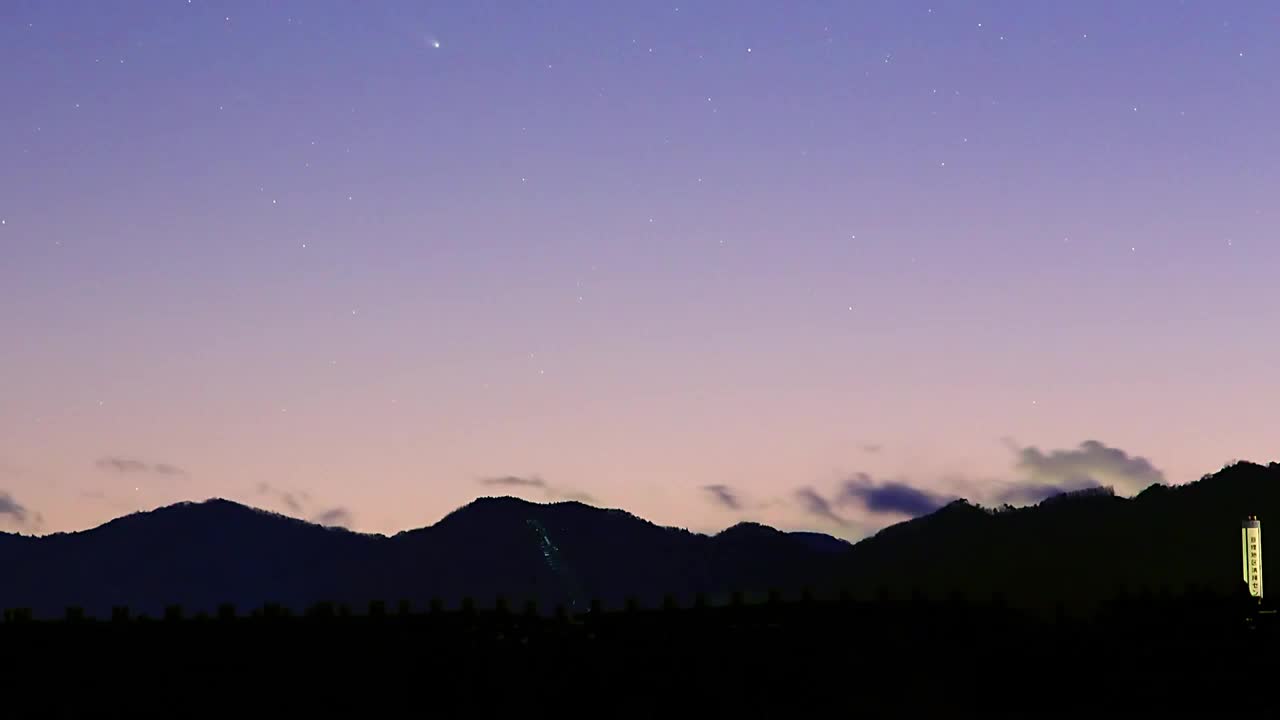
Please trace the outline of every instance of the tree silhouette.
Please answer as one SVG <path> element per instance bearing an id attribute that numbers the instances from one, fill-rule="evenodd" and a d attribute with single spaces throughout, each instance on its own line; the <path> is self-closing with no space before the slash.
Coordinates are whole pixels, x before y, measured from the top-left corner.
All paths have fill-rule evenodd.
<path id="1" fill-rule="evenodd" d="M 326 601 L 314 603 L 307 611 L 307 617 L 314 619 L 332 619 L 335 615 L 335 611 L 333 603 Z"/>
<path id="2" fill-rule="evenodd" d="M 5 616 L 6 622 L 11 622 L 16 624 L 32 622 L 32 609 L 20 607 L 5 610 Z"/>

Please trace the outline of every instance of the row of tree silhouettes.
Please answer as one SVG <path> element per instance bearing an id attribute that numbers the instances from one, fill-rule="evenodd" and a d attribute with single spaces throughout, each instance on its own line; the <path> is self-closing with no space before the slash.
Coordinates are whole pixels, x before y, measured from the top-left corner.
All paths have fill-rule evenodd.
<path id="1" fill-rule="evenodd" d="M 657 607 L 645 606 L 637 596 L 628 597 L 621 608 L 607 608 L 601 599 L 593 599 L 582 612 L 559 603 L 546 615 L 536 600 L 526 600 L 515 608 L 508 595 L 498 594 L 491 605 L 483 606 L 473 597 L 464 597 L 457 607 L 448 607 L 442 598 L 432 598 L 424 608 L 404 598 L 393 606 L 379 599 L 358 610 L 349 603 L 321 601 L 299 611 L 279 603 L 267 603 L 243 615 L 233 603 L 223 603 L 212 613 L 202 611 L 189 615 L 181 604 L 167 605 L 159 618 L 133 613 L 128 606 L 113 606 L 109 619 L 114 623 L 159 619 L 166 621 L 259 619 L 266 620 L 297 619 L 326 620 L 440 617 L 463 618 L 519 618 L 570 621 L 609 615 L 622 616 L 642 613 L 690 611 L 705 613 L 720 610 L 797 610 L 838 607 L 852 608 L 885 607 L 1010 611 L 1002 592 L 974 600 L 958 589 L 940 597 L 930 596 L 917 588 L 898 595 L 883 587 L 872 598 L 858 598 L 848 591 L 825 597 L 807 588 L 792 596 L 776 589 L 760 594 L 736 591 L 717 603 L 706 593 L 697 593 L 690 603 L 682 603 L 677 595 L 668 593 Z M 1101 609 L 1103 615 L 1144 613 L 1191 612 L 1227 607 L 1248 614 L 1263 609 L 1261 602 L 1249 595 L 1243 582 L 1234 593 L 1224 594 L 1202 586 L 1189 586 L 1176 593 L 1167 588 L 1118 589 L 1113 598 Z M 68 606 L 60 620 L 71 623 L 101 621 L 78 606 Z M 3 623 L 24 623 L 36 620 L 30 608 L 4 609 Z"/>

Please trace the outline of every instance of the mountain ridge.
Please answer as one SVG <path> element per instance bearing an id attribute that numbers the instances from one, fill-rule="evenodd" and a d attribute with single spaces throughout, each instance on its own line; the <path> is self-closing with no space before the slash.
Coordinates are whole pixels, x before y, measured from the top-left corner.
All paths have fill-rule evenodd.
<path id="1" fill-rule="evenodd" d="M 659 525 L 621 509 L 596 507 L 574 500 L 540 503 L 509 496 L 479 497 L 430 525 L 386 535 L 330 527 L 221 498 L 175 504 L 123 516 L 86 530 L 40 536 L 0 533 L 0 604 L 55 616 L 71 604 L 101 616 L 118 604 L 153 614 L 173 603 L 208 612 L 226 601 L 247 609 L 271 602 L 299 608 L 324 600 L 360 607 L 371 600 L 458 603 L 468 596 L 484 604 L 498 596 L 581 609 L 594 599 L 615 607 L 631 598 L 653 606 L 669 595 L 688 603 L 699 595 L 724 598 L 731 592 L 799 591 L 805 588 L 867 596 L 883 592 L 999 596 L 1020 607 L 1044 609 L 1062 606 L 1089 612 L 1123 589 L 1179 589 L 1194 586 L 1230 593 L 1239 583 L 1239 521 L 1245 516 L 1280 517 L 1280 464 L 1235 463 L 1189 484 L 1149 486 L 1129 499 L 1099 488 L 1056 496 L 1031 506 L 988 508 L 958 499 L 927 515 L 897 523 L 853 544 L 821 533 L 784 531 L 746 520 L 712 534 Z"/>

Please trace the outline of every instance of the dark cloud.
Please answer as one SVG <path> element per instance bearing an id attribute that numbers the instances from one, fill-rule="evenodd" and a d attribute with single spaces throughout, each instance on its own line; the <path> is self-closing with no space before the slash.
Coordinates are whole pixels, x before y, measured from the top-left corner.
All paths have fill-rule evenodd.
<path id="1" fill-rule="evenodd" d="M 119 457 L 106 457 L 98 460 L 96 466 L 101 470 L 120 473 L 149 473 L 161 475 L 174 476 L 186 475 L 185 471 L 175 466 L 165 463 L 157 463 L 153 464 L 135 459 Z"/>
<path id="2" fill-rule="evenodd" d="M 893 481 L 877 482 L 865 473 L 860 473 L 843 483 L 837 502 L 842 505 L 856 504 L 875 514 L 895 514 L 915 517 L 932 513 L 950 500 L 902 482 Z"/>
<path id="3" fill-rule="evenodd" d="M 1130 455 L 1124 451 L 1090 439 L 1071 450 L 1056 450 L 1046 453 L 1035 447 L 1018 448 L 1016 469 L 1025 479 L 1019 484 L 1026 486 L 1029 492 L 1031 487 L 1057 488 L 1067 491 L 1102 486 L 1112 486 L 1125 495 L 1135 493 L 1153 484 L 1166 482 L 1164 474 L 1143 457 Z"/>
<path id="4" fill-rule="evenodd" d="M 537 476 L 512 476 L 503 476 L 484 478 L 479 481 L 481 484 L 488 485 L 512 487 L 531 487 L 545 489 L 549 488 L 546 481 Z"/>
<path id="5" fill-rule="evenodd" d="M 701 488 L 713 501 L 721 506 L 730 510 L 737 511 L 741 510 L 743 506 L 742 502 L 736 491 L 727 485 L 719 484 L 708 485 Z"/>
<path id="6" fill-rule="evenodd" d="M 847 521 L 835 512 L 830 502 L 813 488 L 807 487 L 795 491 L 795 497 L 805 512 L 809 514 L 841 526 L 847 525 Z"/>
<path id="7" fill-rule="evenodd" d="M 0 491 L 0 519 L 6 519 L 12 524 L 22 527 L 27 527 L 29 523 L 34 522 L 38 523 L 40 519 L 39 515 L 31 513 L 28 509 L 16 501 L 8 492 Z"/>
<path id="8" fill-rule="evenodd" d="M 326 526 L 332 526 L 348 528 L 353 524 L 353 515 L 348 509 L 341 507 L 335 507 L 323 511 L 317 514 L 313 517 L 313 522 Z"/>

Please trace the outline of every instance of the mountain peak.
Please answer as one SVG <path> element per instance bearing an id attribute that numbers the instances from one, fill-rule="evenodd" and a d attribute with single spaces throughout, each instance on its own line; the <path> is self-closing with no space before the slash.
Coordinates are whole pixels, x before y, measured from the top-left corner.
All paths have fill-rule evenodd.
<path id="1" fill-rule="evenodd" d="M 773 538 L 784 534 L 782 531 L 760 523 L 751 521 L 742 521 L 718 533 L 716 537 L 760 537 Z"/>

